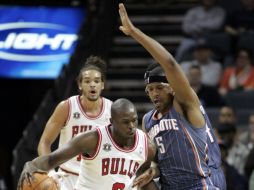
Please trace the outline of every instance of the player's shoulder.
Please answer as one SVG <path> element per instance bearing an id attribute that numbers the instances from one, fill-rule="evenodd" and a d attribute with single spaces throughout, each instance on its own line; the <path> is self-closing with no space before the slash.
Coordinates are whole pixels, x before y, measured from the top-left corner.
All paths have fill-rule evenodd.
<path id="1" fill-rule="evenodd" d="M 137 129 L 137 131 L 138 135 L 142 135 L 146 136 L 146 134 L 143 130 L 139 129 Z"/>
<path id="2" fill-rule="evenodd" d="M 70 96 L 70 97 L 65 100 L 67 101 L 74 101 L 78 100 L 80 95 L 72 95 L 74 96 Z"/>
<path id="3" fill-rule="evenodd" d="M 105 97 L 101 97 L 104 101 L 110 105 L 112 105 L 113 101 Z"/>
<path id="4" fill-rule="evenodd" d="M 107 133 L 108 132 L 108 128 L 112 125 L 110 124 L 106 125 L 100 126 L 95 129 L 97 132 L 104 133 L 104 132 Z"/>
<path id="5" fill-rule="evenodd" d="M 64 107 L 68 107 L 70 103 L 71 105 L 71 102 L 76 101 L 79 97 L 79 95 L 74 95 L 76 96 L 72 96 L 63 100 L 59 102 L 58 106 Z"/>
<path id="6" fill-rule="evenodd" d="M 148 119 L 151 118 L 156 110 L 154 109 L 151 110 L 144 114 L 143 118 L 143 122 L 144 121 L 150 120 Z"/>

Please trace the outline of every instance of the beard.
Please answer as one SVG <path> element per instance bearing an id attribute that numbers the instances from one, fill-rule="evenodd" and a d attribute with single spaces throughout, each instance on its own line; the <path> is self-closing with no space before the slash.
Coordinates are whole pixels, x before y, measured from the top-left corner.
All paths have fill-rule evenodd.
<path id="1" fill-rule="evenodd" d="M 88 96 L 87 99 L 90 101 L 97 101 L 99 98 L 99 96 L 94 97 L 96 96 L 92 97 Z"/>
<path id="2" fill-rule="evenodd" d="M 82 94 L 84 97 L 87 97 L 85 98 L 92 102 L 95 101 L 97 101 L 100 97 L 100 93 L 98 94 L 99 93 L 93 94 L 92 94 L 88 92 L 83 91 Z"/>

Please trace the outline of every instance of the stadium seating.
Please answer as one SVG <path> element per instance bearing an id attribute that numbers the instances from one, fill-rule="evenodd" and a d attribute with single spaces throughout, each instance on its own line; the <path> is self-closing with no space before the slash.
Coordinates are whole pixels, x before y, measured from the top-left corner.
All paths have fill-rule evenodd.
<path id="1" fill-rule="evenodd" d="M 231 106 L 235 109 L 253 109 L 254 107 L 254 102 L 253 100 L 254 96 L 254 92 L 252 91 L 234 91 L 236 92 L 231 92 L 226 95 L 225 99 L 227 104 Z"/>

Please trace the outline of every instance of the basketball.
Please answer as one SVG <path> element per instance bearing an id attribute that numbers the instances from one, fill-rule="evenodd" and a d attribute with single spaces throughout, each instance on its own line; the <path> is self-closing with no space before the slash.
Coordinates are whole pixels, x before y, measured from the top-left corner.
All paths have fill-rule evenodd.
<path id="1" fill-rule="evenodd" d="M 57 184 L 54 180 L 54 179 L 50 177 L 45 173 L 34 173 L 33 176 L 34 176 L 34 180 L 30 186 L 28 182 L 24 181 L 22 186 L 22 190 L 58 190 Z"/>

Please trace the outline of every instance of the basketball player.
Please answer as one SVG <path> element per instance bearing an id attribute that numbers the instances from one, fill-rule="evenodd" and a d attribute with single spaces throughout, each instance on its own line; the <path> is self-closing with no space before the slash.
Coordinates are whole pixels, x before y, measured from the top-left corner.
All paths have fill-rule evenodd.
<path id="1" fill-rule="evenodd" d="M 63 146 L 50 154 L 38 157 L 32 161 L 26 163 L 20 178 L 18 186 L 20 188 L 24 180 L 27 180 L 30 184 L 32 180 L 32 173 L 37 172 L 45 172 L 53 168 L 75 156 L 82 153 L 82 158 L 80 172 L 75 189 L 80 190 L 128 190 L 132 189 L 132 184 L 137 172 L 141 172 L 145 169 L 149 168 L 152 159 L 154 158 L 156 149 L 148 140 L 147 135 L 141 130 L 137 129 L 138 123 L 137 124 L 138 118 L 136 109 L 130 101 L 126 99 L 118 99 L 112 104 L 111 111 L 111 124 L 107 126 L 96 128 L 95 130 L 85 133 L 80 134 Z M 149 189 L 157 190 L 155 186 Z"/>
<path id="2" fill-rule="evenodd" d="M 39 156 L 49 154 L 51 151 L 51 146 L 60 133 L 59 146 L 60 148 L 78 134 L 92 130 L 100 126 L 107 126 L 110 122 L 110 110 L 112 102 L 104 97 L 101 97 L 101 93 L 104 87 L 106 71 L 106 64 L 102 59 L 96 56 L 90 56 L 86 61 L 77 78 L 78 87 L 81 93 L 81 95 L 72 96 L 66 100 L 59 103 L 54 112 L 48 121 L 39 143 L 38 148 L 38 152 Z M 62 190 L 68 190 L 73 189 L 79 174 L 81 155 L 77 155 L 77 156 L 66 162 L 60 165 L 58 172 L 56 174 L 53 170 L 48 174 L 59 182 Z M 59 177 L 62 180 L 57 180 Z"/>
<path id="3" fill-rule="evenodd" d="M 160 65 L 151 65 L 148 69 L 145 75 L 146 91 L 154 106 L 154 109 L 147 113 L 143 119 L 143 128 L 154 142 L 157 146 L 158 152 L 157 158 L 159 171 L 155 168 L 151 168 L 143 175 L 136 180 L 135 184 L 141 185 L 149 181 L 150 177 L 160 173 L 161 190 L 189 190 L 206 189 L 213 190 L 218 189 L 225 190 L 225 179 L 222 171 L 220 167 L 221 163 L 220 151 L 212 128 L 208 118 L 197 96 L 190 86 L 186 77 L 178 64 L 173 57 L 164 47 L 135 27 L 129 19 L 127 13 L 123 4 L 119 4 L 119 11 L 122 24 L 119 28 L 123 33 L 132 37 L 146 49 Z"/>

